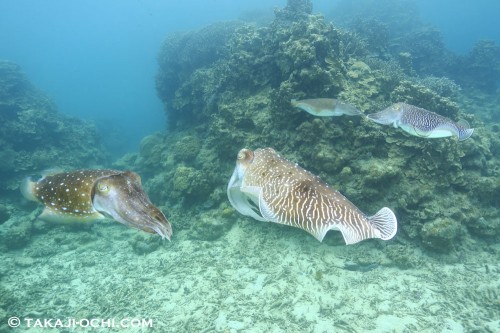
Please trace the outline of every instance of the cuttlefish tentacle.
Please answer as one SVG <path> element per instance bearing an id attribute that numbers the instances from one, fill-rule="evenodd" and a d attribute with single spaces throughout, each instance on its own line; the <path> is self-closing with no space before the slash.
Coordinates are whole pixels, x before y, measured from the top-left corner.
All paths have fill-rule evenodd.
<path id="1" fill-rule="evenodd" d="M 369 238 L 391 239 L 397 231 L 397 220 L 390 208 L 383 208 L 373 216 L 367 216 L 339 192 L 330 187 L 319 178 L 295 164 L 283 158 L 270 148 L 253 150 L 243 149 L 239 152 L 235 169 L 227 187 L 227 193 L 232 206 L 243 215 L 249 216 L 261 221 L 268 221 L 300 228 L 308 232 L 321 241 L 329 230 L 340 230 L 347 245 Z"/>
<path id="2" fill-rule="evenodd" d="M 388 125 L 392 124 L 395 128 L 399 127 L 411 135 L 429 138 L 439 138 L 452 136 L 456 136 L 460 142 L 470 137 L 473 133 L 474 129 L 470 127 L 468 123 L 463 120 L 456 122 L 450 119 L 419 107 L 403 103 L 397 103 L 384 110 L 377 113 L 367 115 L 368 118 L 377 123 L 384 125 Z"/>
<path id="3" fill-rule="evenodd" d="M 152 233 L 157 233 L 163 238 L 171 239 L 172 231 L 170 224 L 162 212 L 152 204 L 147 195 L 142 188 L 140 178 L 137 174 L 130 171 L 104 170 L 81 170 L 72 172 L 64 172 L 45 175 L 39 180 L 35 182 L 28 178 L 22 183 L 21 190 L 26 199 L 40 202 L 46 206 L 39 218 L 43 220 L 64 222 L 79 221 L 83 222 L 111 218 L 128 226 Z"/>

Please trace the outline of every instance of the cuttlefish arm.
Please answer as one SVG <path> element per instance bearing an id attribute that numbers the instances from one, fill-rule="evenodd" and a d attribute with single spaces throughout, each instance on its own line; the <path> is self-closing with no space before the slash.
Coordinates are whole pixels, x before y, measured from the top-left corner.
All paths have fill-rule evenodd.
<path id="1" fill-rule="evenodd" d="M 228 184 L 227 191 L 228 198 L 231 204 L 237 211 L 246 216 L 249 216 L 260 221 L 266 221 L 259 212 L 258 199 L 261 188 L 256 187 L 242 186 L 242 179 L 244 176 L 245 170 L 245 166 L 240 164 L 236 166 L 232 176 Z"/>
<path id="2" fill-rule="evenodd" d="M 401 112 L 401 108 L 396 105 L 393 105 L 379 112 L 367 115 L 367 118 L 379 124 L 384 125 L 392 125 L 397 128 L 399 125 L 402 113 Z"/>
<path id="3" fill-rule="evenodd" d="M 147 195 L 142 188 L 140 177 L 135 173 L 128 171 L 125 172 L 100 178 L 95 183 L 92 192 L 92 202 L 95 209 L 104 215 L 110 217 L 123 224 L 132 227 L 151 233 L 157 233 L 163 238 L 170 240 L 172 233 L 171 225 L 161 211 L 151 203 Z"/>

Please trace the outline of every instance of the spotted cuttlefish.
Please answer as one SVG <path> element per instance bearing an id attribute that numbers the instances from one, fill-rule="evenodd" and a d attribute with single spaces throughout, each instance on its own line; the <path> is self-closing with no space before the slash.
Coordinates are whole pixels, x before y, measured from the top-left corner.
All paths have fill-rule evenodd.
<path id="1" fill-rule="evenodd" d="M 294 107 L 299 108 L 315 116 L 320 116 L 324 117 L 331 116 L 339 116 L 344 115 L 353 116 L 362 115 L 364 114 L 352 105 L 335 99 L 327 98 L 318 98 L 316 99 L 310 99 L 298 100 L 292 99 L 290 104 Z"/>
<path id="2" fill-rule="evenodd" d="M 399 127 L 411 135 L 429 138 L 439 138 L 452 136 L 456 136 L 460 142 L 470 137 L 473 133 L 474 129 L 464 120 L 457 122 L 428 110 L 404 103 L 396 103 L 382 111 L 372 114 L 367 115 L 368 118 L 377 123 L 385 125 L 391 124 L 395 127 Z"/>
<path id="3" fill-rule="evenodd" d="M 385 207 L 372 216 L 367 216 L 338 191 L 332 188 L 318 177 L 280 156 L 271 148 L 253 150 L 243 149 L 238 153 L 236 166 L 227 187 L 228 198 L 233 207 L 242 214 L 260 221 L 274 222 L 300 228 L 308 232 L 321 242 L 329 230 L 339 230 L 342 234 L 346 244 L 353 244 L 368 238 L 379 238 L 385 240 L 391 239 L 397 232 L 397 221 L 395 215 L 390 209 Z"/>
<path id="4" fill-rule="evenodd" d="M 38 216 L 41 220 L 63 222 L 80 221 L 84 222 L 109 218 L 113 219 L 125 225 L 151 233 L 158 233 L 162 239 L 166 238 L 170 240 L 172 233 L 171 225 L 161 211 L 152 204 L 142 187 L 140 176 L 132 171 L 103 170 L 81 170 L 70 172 L 47 173 L 39 180 L 35 182 L 28 177 L 22 182 L 21 191 L 27 199 L 40 202 L 45 205 L 43 212 Z"/>

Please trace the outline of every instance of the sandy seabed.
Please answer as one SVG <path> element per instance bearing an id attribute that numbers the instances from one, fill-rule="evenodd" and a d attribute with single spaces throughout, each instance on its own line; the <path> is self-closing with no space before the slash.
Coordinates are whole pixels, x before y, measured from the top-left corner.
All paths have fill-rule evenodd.
<path id="1" fill-rule="evenodd" d="M 445 255 L 432 254 L 403 244 L 398 238 L 390 241 L 370 240 L 346 247 L 338 232 L 331 231 L 322 244 L 301 230 L 241 218 L 217 241 L 192 240 L 187 229 L 174 234 L 172 242 L 160 242 L 159 237 L 142 233 L 112 222 L 100 222 L 85 230 L 75 230 L 60 226 L 51 227 L 47 232 L 33 236 L 27 246 L 19 250 L 0 253 L 1 264 L 0 283 L 8 306 L 4 310 L 0 332 L 84 332 L 88 331 L 117 332 L 369 332 L 500 332 L 500 245 L 471 242 L 464 249 Z M 116 327 L 110 328 L 106 323 L 95 329 L 77 326 L 44 328 L 26 326 L 26 319 L 61 319 L 67 326 L 71 319 L 114 319 Z M 405 265 L 388 258 L 385 251 L 392 246 L 407 250 L 401 256 L 412 263 Z M 120 327 L 123 319 L 146 320 L 152 327 Z M 6 321 L 11 315 L 21 318 L 21 326 L 15 330 L 8 327 Z M 129 326 L 138 322 L 128 321 Z"/>

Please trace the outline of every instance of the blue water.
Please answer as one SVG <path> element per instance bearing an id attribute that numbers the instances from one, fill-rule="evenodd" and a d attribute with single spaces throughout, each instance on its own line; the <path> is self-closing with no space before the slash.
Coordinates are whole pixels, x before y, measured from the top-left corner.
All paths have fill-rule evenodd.
<path id="1" fill-rule="evenodd" d="M 200 28 L 217 21 L 237 19 L 242 12 L 254 9 L 263 8 L 271 12 L 273 7 L 285 7 L 286 0 L 247 0 L 243 1 L 221 0 L 158 1 L 148 0 L 71 1 L 61 0 L 29 0 L 7 1 L 0 1 L 0 58 L 19 63 L 32 82 L 54 100 L 60 112 L 95 121 L 99 127 L 106 145 L 112 149 L 116 155 L 136 150 L 141 138 L 155 131 L 164 130 L 166 121 L 161 104 L 155 92 L 156 58 L 163 39 L 169 33 Z M 466 53 L 478 39 L 492 39 L 500 43 L 500 29 L 495 28 L 497 18 L 500 13 L 500 2 L 495 0 L 482 0 L 473 2 L 447 0 L 443 1 L 419 0 L 422 20 L 435 26 L 442 32 L 447 46 L 455 52 Z M 315 12 L 329 12 L 336 1 L 313 1 Z"/>
<path id="2" fill-rule="evenodd" d="M 497 45 L 500 44 L 500 29 L 499 25 L 500 9 L 500 1 L 492 0 L 478 0 L 472 1 L 458 0 L 419 0 L 418 2 L 423 21 L 431 24 L 441 31 L 446 45 L 449 49 L 457 53 L 466 54 L 473 46 L 476 41 L 483 39 L 487 39 L 495 41 Z"/>

